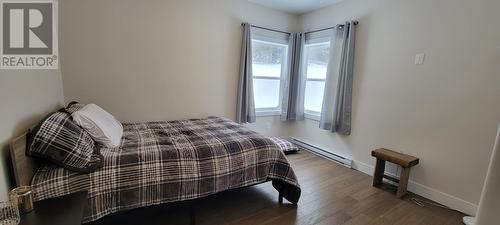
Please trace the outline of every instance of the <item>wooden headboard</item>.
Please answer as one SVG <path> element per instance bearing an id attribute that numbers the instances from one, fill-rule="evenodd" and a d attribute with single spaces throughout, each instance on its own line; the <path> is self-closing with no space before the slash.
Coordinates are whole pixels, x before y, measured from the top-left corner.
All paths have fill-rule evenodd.
<path id="1" fill-rule="evenodd" d="M 39 166 L 39 164 L 35 159 L 30 157 L 26 155 L 27 141 L 27 133 L 25 133 L 20 136 L 12 140 L 10 144 L 10 153 L 12 161 L 13 169 L 16 183 L 16 187 L 30 185 L 32 178 Z"/>

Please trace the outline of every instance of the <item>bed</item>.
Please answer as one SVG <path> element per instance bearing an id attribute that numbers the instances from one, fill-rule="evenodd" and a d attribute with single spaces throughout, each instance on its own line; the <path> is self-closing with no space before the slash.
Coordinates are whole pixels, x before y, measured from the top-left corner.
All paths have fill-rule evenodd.
<path id="1" fill-rule="evenodd" d="M 11 145 L 11 153 L 13 161 L 15 177 L 17 185 L 31 185 L 35 194 L 35 201 L 61 196 L 82 191 L 88 192 L 88 203 L 85 209 L 83 222 L 87 223 L 117 212 L 153 205 L 197 199 L 228 190 L 250 186 L 270 181 L 280 195 L 295 205 L 300 197 L 300 187 L 294 172 L 276 140 L 263 136 L 225 118 L 209 117 L 202 119 L 181 120 L 164 122 L 132 123 L 123 124 L 124 132 L 120 147 L 99 149 L 104 158 L 103 167 L 91 173 L 82 173 L 74 172 L 46 163 L 41 164 L 32 158 L 24 155 L 26 147 L 26 136 L 24 135 L 14 140 Z"/>

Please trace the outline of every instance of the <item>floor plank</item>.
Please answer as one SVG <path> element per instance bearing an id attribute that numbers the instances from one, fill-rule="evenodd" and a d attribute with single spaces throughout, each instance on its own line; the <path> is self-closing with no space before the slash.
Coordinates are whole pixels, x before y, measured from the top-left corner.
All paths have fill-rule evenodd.
<path id="1" fill-rule="evenodd" d="M 371 177 L 303 150 L 297 154 L 287 156 L 301 184 L 302 196 L 297 206 L 285 202 L 282 206 L 277 202 L 278 194 L 269 182 L 264 184 L 238 190 L 234 190 L 218 194 L 198 202 L 195 206 L 196 212 L 196 221 L 198 225 L 236 224 L 241 225 L 267 224 L 272 225 L 312 224 L 329 225 L 373 225 L 380 224 L 387 225 L 391 224 L 400 225 L 461 225 L 462 214 L 455 211 L 431 205 L 421 207 L 413 203 L 408 196 L 403 199 L 396 198 L 394 188 L 385 184 L 380 188 L 371 187 Z M 142 224 L 158 225 L 175 224 L 189 224 L 188 204 L 185 203 L 148 207 L 108 216 L 91 224 L 98 225 L 119 224 L 123 225 Z M 411 196 L 428 201 L 421 197 L 412 194 Z"/>

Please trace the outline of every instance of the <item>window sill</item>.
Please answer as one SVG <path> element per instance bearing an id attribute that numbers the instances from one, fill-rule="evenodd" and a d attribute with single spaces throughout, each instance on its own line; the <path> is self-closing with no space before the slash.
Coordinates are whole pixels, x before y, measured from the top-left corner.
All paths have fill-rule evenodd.
<path id="1" fill-rule="evenodd" d="M 319 121 L 320 119 L 320 115 L 316 114 L 306 113 L 304 113 L 304 117 L 307 119 L 313 120 L 315 121 Z"/>
<path id="2" fill-rule="evenodd" d="M 277 116 L 281 115 L 281 111 L 277 110 L 271 110 L 269 111 L 256 111 L 256 116 L 259 117 L 273 116 Z"/>
<path id="3" fill-rule="evenodd" d="M 267 111 L 256 111 L 256 116 L 259 117 L 279 116 L 281 115 L 281 111 L 277 110 L 271 110 Z M 316 114 L 308 113 L 304 113 L 304 118 L 307 119 L 317 121 L 321 120 L 320 119 L 320 115 Z"/>

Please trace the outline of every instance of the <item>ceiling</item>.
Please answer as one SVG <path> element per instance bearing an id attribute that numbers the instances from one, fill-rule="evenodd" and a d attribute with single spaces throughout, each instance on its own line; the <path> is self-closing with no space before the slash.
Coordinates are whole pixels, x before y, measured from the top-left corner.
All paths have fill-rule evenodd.
<path id="1" fill-rule="evenodd" d="M 326 6 L 340 2 L 341 0 L 248 0 L 248 1 L 268 7 L 294 14 L 302 14 L 313 11 Z"/>

